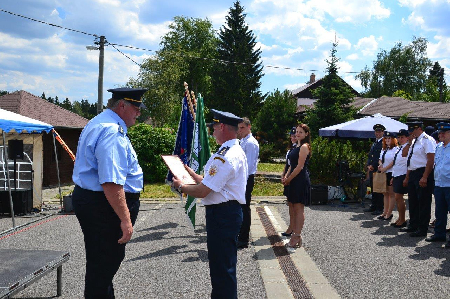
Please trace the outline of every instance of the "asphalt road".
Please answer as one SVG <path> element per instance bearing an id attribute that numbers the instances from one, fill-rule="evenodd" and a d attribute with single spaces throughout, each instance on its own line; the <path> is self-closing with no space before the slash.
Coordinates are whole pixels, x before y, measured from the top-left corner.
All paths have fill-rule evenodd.
<path id="1" fill-rule="evenodd" d="M 443 243 L 428 243 L 422 238 L 412 238 L 390 226 L 389 222 L 376 220 L 373 216 L 362 211 L 361 204 L 343 205 L 338 204 L 312 206 L 305 209 L 306 220 L 303 232 L 304 249 L 316 266 L 342 298 L 397 298 L 401 299 L 424 298 L 450 298 L 449 282 L 450 272 L 450 250 L 442 248 Z M 127 246 L 126 257 L 114 281 L 117 298 L 209 298 L 211 291 L 206 248 L 206 235 L 204 225 L 204 208 L 199 206 L 197 214 L 197 227 L 192 230 L 179 202 L 142 203 L 132 240 Z M 57 214 L 23 227 L 13 235 L 0 235 L 0 249 L 41 249 L 70 251 L 72 257 L 63 266 L 63 295 L 59 298 L 83 298 L 84 245 L 81 231 L 74 215 L 61 215 Z M 259 244 L 265 242 L 259 237 L 250 248 L 238 251 L 238 298 L 267 298 L 267 281 L 261 267 Z M 15 296 L 15 298 L 56 298 L 56 272 L 43 278 Z M 275 223 L 284 224 L 288 222 L 288 208 L 279 198 L 255 203 L 254 207 L 265 207 L 274 212 Z M 0 232 L 11 227 L 11 220 L 7 217 L 0 217 Z M 37 216 L 16 217 L 16 223 L 20 224 L 37 219 Z M 57 212 L 49 210 L 44 213 Z"/>

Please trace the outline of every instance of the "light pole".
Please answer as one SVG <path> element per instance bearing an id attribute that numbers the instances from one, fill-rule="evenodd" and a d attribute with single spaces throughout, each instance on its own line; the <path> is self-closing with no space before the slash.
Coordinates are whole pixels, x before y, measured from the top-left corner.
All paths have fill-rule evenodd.
<path id="1" fill-rule="evenodd" d="M 106 42 L 105 36 L 100 36 L 99 40 L 94 43 L 98 45 L 98 47 L 94 46 L 86 46 L 87 51 L 88 50 L 100 50 L 99 55 L 99 68 L 98 87 L 98 95 L 97 110 L 97 114 L 101 113 L 103 110 L 103 80 L 104 58 L 104 46 L 107 41 Z"/>

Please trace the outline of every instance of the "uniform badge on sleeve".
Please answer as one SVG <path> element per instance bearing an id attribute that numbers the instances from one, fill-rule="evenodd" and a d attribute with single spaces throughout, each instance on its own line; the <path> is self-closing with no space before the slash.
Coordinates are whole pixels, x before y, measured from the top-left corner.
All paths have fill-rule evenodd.
<path id="1" fill-rule="evenodd" d="M 118 130 L 121 134 L 124 134 L 124 130 L 122 126 L 120 124 Z"/>
<path id="2" fill-rule="evenodd" d="M 211 177 L 216 175 L 218 171 L 217 166 L 213 165 L 212 165 L 209 170 L 208 173 L 210 177 L 211 175 Z"/>

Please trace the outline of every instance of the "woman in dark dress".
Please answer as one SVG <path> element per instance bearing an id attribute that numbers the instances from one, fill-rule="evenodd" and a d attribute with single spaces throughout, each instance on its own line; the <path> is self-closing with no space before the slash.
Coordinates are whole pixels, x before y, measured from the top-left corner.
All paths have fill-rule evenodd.
<path id="1" fill-rule="evenodd" d="M 289 161 L 288 157 L 290 152 L 295 148 L 297 144 L 296 131 L 296 127 L 292 127 L 291 131 L 290 132 L 290 140 L 292 144 L 291 148 L 289 150 L 286 155 L 286 163 L 281 178 L 282 182 L 289 169 L 290 164 Z M 291 221 L 289 221 L 289 225 L 286 231 L 281 234 L 284 236 L 291 236 L 293 229 Z M 287 203 L 289 207 L 289 214 L 290 218 L 289 220 L 293 219 L 293 212 L 292 203 L 288 202 Z M 284 186 L 284 188 L 283 195 L 287 197 L 288 196 L 289 186 Z"/>
<path id="2" fill-rule="evenodd" d="M 304 207 L 311 205 L 311 187 L 308 169 L 307 168 L 308 163 L 311 156 L 310 135 L 310 128 L 305 124 L 299 124 L 296 129 L 297 146 L 288 155 L 290 166 L 288 171 L 283 179 L 283 184 L 289 187 L 287 194 L 287 199 L 290 205 L 292 205 L 293 217 L 291 220 L 291 225 L 293 230 L 290 241 L 286 245 L 287 247 L 294 248 L 299 248 L 302 244 L 301 232 L 304 224 Z"/>

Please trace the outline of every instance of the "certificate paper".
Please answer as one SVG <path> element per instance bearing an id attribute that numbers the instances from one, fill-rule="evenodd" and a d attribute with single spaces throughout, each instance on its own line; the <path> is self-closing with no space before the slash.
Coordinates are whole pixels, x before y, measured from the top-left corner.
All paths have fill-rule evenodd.
<path id="1" fill-rule="evenodd" d="M 190 175 L 185 168 L 183 163 L 179 157 L 178 155 L 161 155 L 165 163 L 174 176 L 183 181 L 183 183 L 188 184 L 196 184 L 195 180 Z"/>

